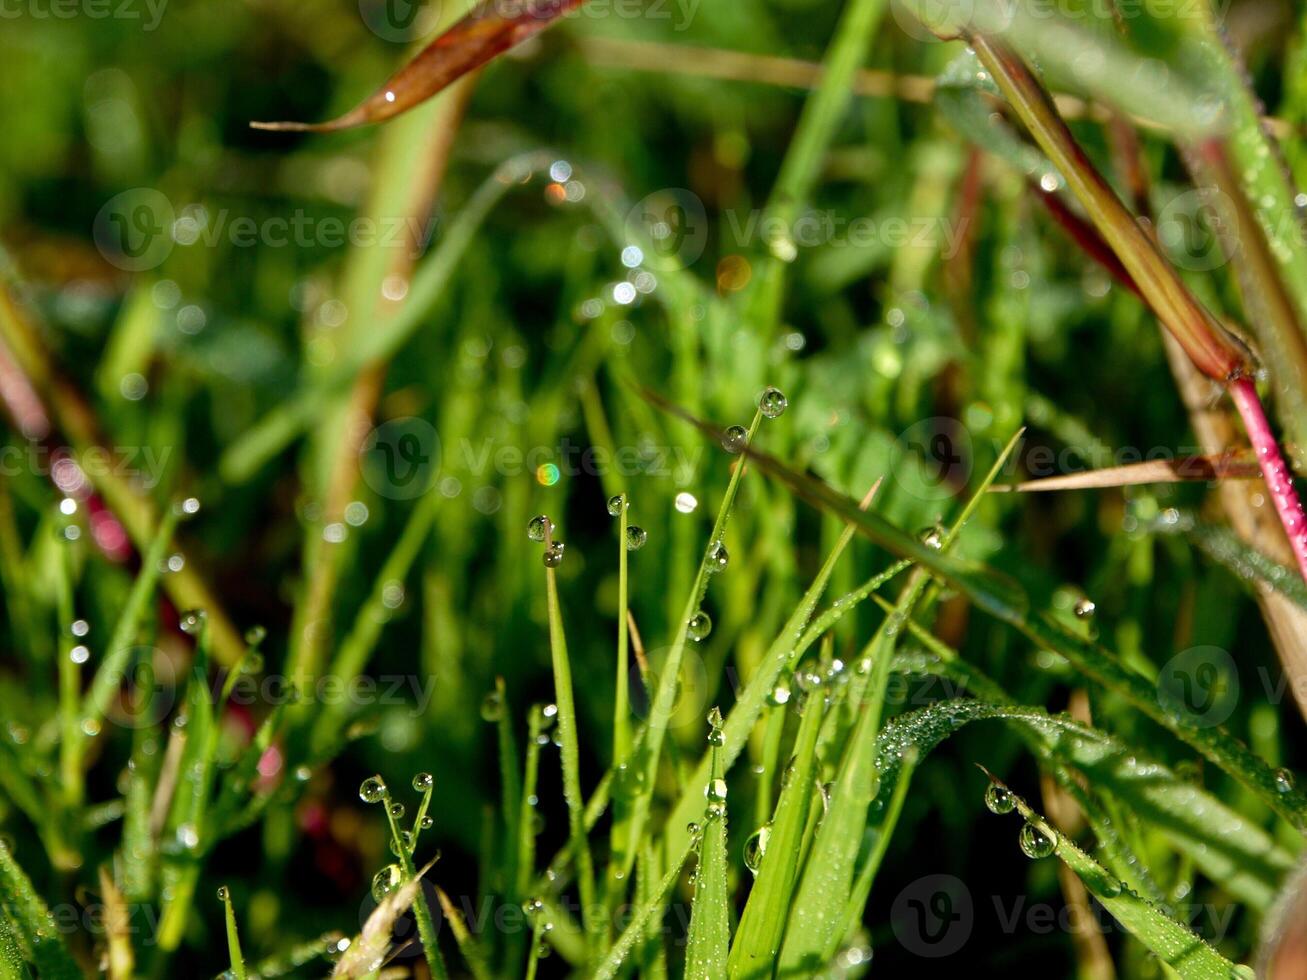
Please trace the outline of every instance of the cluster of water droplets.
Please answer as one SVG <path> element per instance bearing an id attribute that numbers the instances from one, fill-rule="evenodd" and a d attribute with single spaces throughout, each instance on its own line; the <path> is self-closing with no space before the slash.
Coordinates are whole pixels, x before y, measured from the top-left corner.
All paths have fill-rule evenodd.
<path id="1" fill-rule="evenodd" d="M 1057 845 L 1056 833 L 1027 820 L 1020 830 L 1018 840 L 1019 847 L 1026 856 L 1035 859 L 1045 858 L 1054 853 Z M 1003 815 L 1013 812 L 1016 808 L 1016 799 L 1007 787 L 991 782 L 986 788 L 984 794 L 985 805 L 992 813 Z"/>
<path id="2" fill-rule="evenodd" d="M 400 828 L 398 823 L 407 813 L 403 803 L 392 799 L 387 785 L 379 775 L 370 776 L 360 784 L 359 797 L 366 803 L 384 805 L 392 832 L 391 851 L 401 861 L 384 867 L 374 875 L 371 885 L 371 894 L 378 903 L 404 883 L 408 873 L 405 868 L 411 867 L 411 856 L 415 850 L 420 832 L 431 828 L 435 821 L 427 814 L 435 782 L 429 772 L 420 772 L 413 777 L 411 784 L 414 791 L 423 795 L 411 829 Z"/>
<path id="3" fill-rule="evenodd" d="M 563 542 L 553 540 L 551 536 L 556 527 L 548 515 L 541 514 L 534 517 L 528 522 L 527 533 L 530 540 L 536 542 L 544 542 L 546 545 L 542 560 L 546 567 L 555 568 L 561 564 L 565 548 Z"/>

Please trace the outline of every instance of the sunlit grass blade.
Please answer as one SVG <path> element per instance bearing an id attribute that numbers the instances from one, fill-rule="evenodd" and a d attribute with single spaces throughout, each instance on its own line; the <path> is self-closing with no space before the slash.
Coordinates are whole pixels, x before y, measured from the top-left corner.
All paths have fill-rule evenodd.
<path id="1" fill-rule="evenodd" d="M 730 953 L 730 976 L 734 978 L 768 977 L 777 958 L 790 912 L 792 895 L 799 872 L 802 840 L 814 794 L 813 786 L 817 764 L 816 747 L 823 715 L 824 697 L 819 695 L 805 699 L 801 706 L 801 719 L 792 754 L 793 770 L 786 775 L 771 821 L 757 830 L 767 833 L 757 874 L 741 917 Z M 784 709 L 777 707 L 778 718 Z"/>
<path id="2" fill-rule="evenodd" d="M 35 966 L 42 980 L 77 980 L 82 974 L 66 945 L 62 933 L 49 908 L 37 893 L 30 880 L 14 858 L 8 843 L 0 837 L 0 913 L 11 923 L 14 936 L 25 960 Z"/>
<path id="3" fill-rule="evenodd" d="M 1227 980 L 1236 975 L 1235 966 L 1185 925 L 1170 916 L 1165 910 L 1134 893 L 1119 879 L 1107 871 L 1030 808 L 1026 801 L 998 781 L 994 781 L 1010 798 L 1026 823 L 1022 830 L 1022 847 L 1045 855 L 1055 853 L 1083 882 L 1100 904 L 1132 935 L 1185 980 Z"/>
<path id="4" fill-rule="evenodd" d="M 107 973 L 110 980 L 133 980 L 135 966 L 135 955 L 132 943 L 130 920 L 130 913 L 122 892 L 118 887 L 107 867 L 103 865 L 97 870 L 101 896 L 104 903 L 104 926 L 107 942 Z M 244 980 L 243 973 L 237 980 Z"/>
<path id="5" fill-rule="evenodd" d="M 564 797 L 568 811 L 569 840 L 577 870 L 577 880 L 588 945 L 592 954 L 600 942 L 600 923 L 596 915 L 594 871 L 584 820 L 585 803 L 580 784 L 578 735 L 571 669 L 557 587 L 555 568 L 546 564 L 545 571 L 551 655 L 553 670 Z M 545 547 L 552 550 L 552 522 L 546 519 Z"/>

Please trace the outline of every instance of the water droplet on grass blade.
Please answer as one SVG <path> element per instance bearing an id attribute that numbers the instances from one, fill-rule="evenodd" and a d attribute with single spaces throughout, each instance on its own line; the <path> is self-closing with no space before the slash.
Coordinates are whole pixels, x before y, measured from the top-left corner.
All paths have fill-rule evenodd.
<path id="1" fill-rule="evenodd" d="M 763 415 L 770 419 L 775 419 L 784 413 L 788 406 L 786 396 L 778 389 L 774 387 L 767 387 L 759 398 L 759 407 Z"/>
<path id="2" fill-rule="evenodd" d="M 1277 791 L 1283 794 L 1290 793 L 1294 787 L 1294 777 L 1292 772 L 1286 768 L 1280 768 L 1275 771 L 1274 778 Z"/>
<path id="3" fill-rule="evenodd" d="M 412 781 L 412 786 L 415 791 L 422 792 L 429 790 L 433 787 L 433 778 L 431 774 L 427 772 L 423 772 L 415 775 Z"/>
<path id="4" fill-rule="evenodd" d="M 202 630 L 205 624 L 207 616 L 204 610 L 198 609 L 186 612 L 182 617 L 179 624 L 181 629 L 189 635 L 198 635 Z"/>
<path id="5" fill-rule="evenodd" d="M 717 573 L 723 571 L 728 567 L 730 559 L 729 552 L 721 541 L 715 541 L 710 545 L 706 559 L 706 568 L 711 573 Z"/>
<path id="6" fill-rule="evenodd" d="M 544 565 L 549 568 L 556 568 L 561 564 L 565 548 L 564 542 L 554 541 L 547 547 L 542 559 Z"/>
<path id="7" fill-rule="evenodd" d="M 992 813 L 1000 815 L 1010 813 L 1015 807 L 1015 801 L 1012 794 L 1007 788 L 991 782 L 986 788 L 984 794 L 984 801 L 986 806 Z"/>
<path id="8" fill-rule="evenodd" d="M 230 892 L 228 887 L 224 885 L 218 887 L 217 892 L 217 896 L 219 900 L 225 902 L 229 900 L 230 896 Z"/>
<path id="9" fill-rule="evenodd" d="M 737 454 L 743 452 L 748 444 L 748 431 L 741 425 L 732 425 L 724 431 L 721 441 L 723 448 L 728 452 Z"/>
<path id="10" fill-rule="evenodd" d="M 710 802 L 717 803 L 721 803 L 726 800 L 728 791 L 725 779 L 717 778 L 709 781 L 705 787 L 705 796 Z"/>
<path id="11" fill-rule="evenodd" d="M 503 710 L 503 698 L 497 690 L 487 693 L 481 704 L 480 711 L 481 718 L 487 722 L 498 722 L 502 716 Z"/>
<path id="12" fill-rule="evenodd" d="M 755 877 L 758 873 L 766 849 L 771 831 L 771 824 L 769 823 L 758 828 L 745 842 L 743 856 L 745 865 Z"/>
<path id="13" fill-rule="evenodd" d="M 391 864 L 377 872 L 372 881 L 371 892 L 373 899 L 379 903 L 383 901 L 387 895 L 399 887 L 402 882 L 402 872 L 398 865 Z"/>
<path id="14" fill-rule="evenodd" d="M 1055 839 L 1033 824 L 1028 822 L 1023 825 L 1019 834 L 1019 845 L 1022 851 L 1029 857 L 1033 859 L 1039 859 L 1047 857 L 1053 853 L 1056 847 Z"/>
<path id="15" fill-rule="evenodd" d="M 396 819 L 400 819 L 404 816 L 406 811 L 403 803 L 399 802 L 392 802 L 389 807 L 389 814 Z"/>
<path id="16" fill-rule="evenodd" d="M 643 528 L 636 525 L 628 525 L 626 535 L 626 546 L 629 551 L 636 551 L 641 549 L 647 541 L 648 534 Z"/>
<path id="17" fill-rule="evenodd" d="M 385 798 L 387 791 L 384 781 L 378 776 L 375 775 L 364 780 L 360 786 L 359 793 L 360 799 L 367 803 L 376 803 L 381 801 Z"/>
<path id="18" fill-rule="evenodd" d="M 607 502 L 607 510 L 610 516 L 616 517 L 621 515 L 628 505 L 625 494 L 619 494 L 609 498 Z"/>
<path id="19" fill-rule="evenodd" d="M 550 519 L 547 515 L 542 514 L 534 517 L 528 522 L 527 534 L 529 539 L 536 542 L 543 542 L 547 534 L 553 531 L 553 525 Z"/>
<path id="20" fill-rule="evenodd" d="M 710 617 L 700 609 L 689 621 L 687 625 L 687 635 L 696 642 L 704 640 L 711 632 L 712 624 Z"/>
<path id="21" fill-rule="evenodd" d="M 1081 597 L 1076 602 L 1073 608 L 1073 612 L 1076 618 L 1084 620 L 1092 618 L 1096 611 L 1096 603 L 1087 597 Z"/>

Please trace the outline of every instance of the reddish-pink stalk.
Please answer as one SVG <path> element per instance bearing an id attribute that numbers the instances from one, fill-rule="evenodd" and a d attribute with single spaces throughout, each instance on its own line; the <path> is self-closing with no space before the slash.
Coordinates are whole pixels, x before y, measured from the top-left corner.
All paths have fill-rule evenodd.
<path id="1" fill-rule="evenodd" d="M 1302 504 L 1293 485 L 1291 474 L 1269 425 L 1263 407 L 1252 379 L 1242 376 L 1229 383 L 1228 389 L 1241 416 L 1272 499 L 1304 579 L 1307 580 L 1307 523 Z"/>

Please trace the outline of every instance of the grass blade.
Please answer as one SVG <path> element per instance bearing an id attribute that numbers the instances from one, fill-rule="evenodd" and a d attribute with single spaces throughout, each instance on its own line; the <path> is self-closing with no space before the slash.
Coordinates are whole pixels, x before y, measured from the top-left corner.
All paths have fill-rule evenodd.
<path id="1" fill-rule="evenodd" d="M 593 980 L 611 980 L 621 972 L 626 959 L 640 940 L 644 939 L 651 925 L 663 911 L 666 899 L 679 878 L 683 867 L 689 856 L 690 850 L 688 844 L 678 855 L 672 865 L 648 897 L 634 909 L 629 923 L 610 948 L 593 975 Z"/>
<path id="2" fill-rule="evenodd" d="M 570 664 L 558 595 L 555 567 L 546 564 L 545 570 L 551 655 L 553 670 L 564 797 L 568 810 L 569 840 L 577 867 L 577 876 L 588 947 L 592 955 L 600 940 L 600 927 L 596 916 L 594 872 L 584 820 L 585 803 L 580 784 L 578 735 Z M 545 547 L 552 550 L 552 522 L 546 520 Z"/>
<path id="3" fill-rule="evenodd" d="M 247 973 L 241 949 L 235 913 L 228 888 L 224 886 L 219 889 L 219 896 L 223 904 L 228 951 L 231 964 L 230 974 L 236 980 L 246 980 Z"/>
<path id="4" fill-rule="evenodd" d="M 810 697 L 803 703 L 801 720 L 793 751 L 793 771 L 788 774 L 768 830 L 768 838 L 754 884 L 744 908 L 730 953 L 730 975 L 733 979 L 769 976 L 779 953 L 795 884 L 798 878 L 802 838 L 807 825 L 817 764 L 816 748 L 823 715 L 824 697 Z"/>
<path id="5" fill-rule="evenodd" d="M 1140 897 L 1102 867 L 1030 808 L 1027 802 L 991 776 L 992 780 L 1010 796 L 1019 812 L 1027 821 L 1023 836 L 1032 828 L 1053 845 L 1050 849 L 1079 877 L 1094 896 L 1124 928 L 1185 980 L 1227 980 L 1236 975 L 1234 965 L 1183 924 L 1174 919 L 1158 906 Z"/>
<path id="6" fill-rule="evenodd" d="M 727 876 L 727 821 L 726 788 L 718 745 L 723 739 L 720 710 L 715 707 L 710 716 L 710 741 L 712 760 L 711 780 L 708 786 L 708 804 L 705 810 L 698 868 L 689 929 L 685 975 L 686 980 L 717 980 L 725 975 L 730 942 L 729 903 Z"/>
<path id="7" fill-rule="evenodd" d="M 42 980 L 77 980 L 82 974 L 65 943 L 60 929 L 46 904 L 35 891 L 30 880 L 15 860 L 6 841 L 0 837 L 0 910 L 12 925 L 16 939 L 25 959 L 35 966 Z"/>

